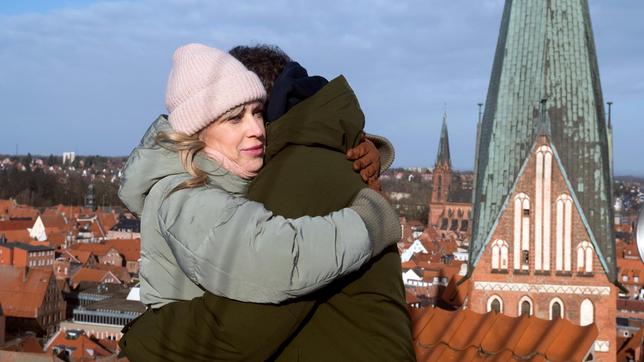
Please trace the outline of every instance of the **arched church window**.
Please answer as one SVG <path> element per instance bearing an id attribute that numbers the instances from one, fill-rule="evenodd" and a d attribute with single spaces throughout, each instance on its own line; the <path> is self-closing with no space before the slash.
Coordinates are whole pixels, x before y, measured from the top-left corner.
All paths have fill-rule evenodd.
<path id="1" fill-rule="evenodd" d="M 530 198 L 524 193 L 518 193 L 514 199 L 514 241 L 513 245 L 514 261 L 514 270 L 529 270 L 529 258 L 530 242 L 529 238 L 530 232 Z"/>
<path id="2" fill-rule="evenodd" d="M 492 245 L 492 270 L 508 270 L 508 251 L 509 247 L 506 241 L 500 240 L 496 240 Z"/>
<path id="3" fill-rule="evenodd" d="M 571 271 L 571 259 L 572 225 L 572 200 L 570 196 L 562 193 L 557 199 L 556 204 L 556 221 L 555 260 L 555 266 L 557 271 Z"/>
<path id="4" fill-rule="evenodd" d="M 582 301 L 580 308 L 580 325 L 583 326 L 589 325 L 593 323 L 594 323 L 594 306 L 592 302 L 588 299 L 586 299 Z"/>
<path id="5" fill-rule="evenodd" d="M 519 304 L 519 315 L 521 316 L 525 315 L 530 316 L 533 314 L 533 306 L 532 302 L 530 298 L 526 296 L 525 296 L 520 299 Z"/>
<path id="6" fill-rule="evenodd" d="M 563 318 L 564 314 L 564 305 L 562 300 L 558 298 L 553 298 L 550 303 L 550 319 L 552 320 L 559 319 Z"/>
<path id="7" fill-rule="evenodd" d="M 592 273 L 593 264 L 592 263 L 593 253 L 593 249 L 591 244 L 587 241 L 583 241 L 578 244 L 577 249 L 577 272 L 584 273 Z"/>
<path id="8" fill-rule="evenodd" d="M 498 299 L 496 299 L 492 301 L 491 306 L 491 310 L 495 312 L 500 313 L 501 309 L 500 303 Z"/>
<path id="9" fill-rule="evenodd" d="M 494 311 L 498 313 L 502 313 L 503 311 L 503 301 L 499 296 L 495 295 L 493 295 L 488 299 L 487 304 L 487 312 Z"/>

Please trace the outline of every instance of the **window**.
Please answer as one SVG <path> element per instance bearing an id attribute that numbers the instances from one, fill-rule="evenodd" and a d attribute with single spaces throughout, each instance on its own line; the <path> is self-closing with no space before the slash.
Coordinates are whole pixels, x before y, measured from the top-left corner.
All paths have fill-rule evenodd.
<path id="1" fill-rule="evenodd" d="M 550 320 L 560 319 L 563 318 L 564 313 L 563 306 L 563 302 L 560 298 L 555 298 L 551 300 L 550 305 Z"/>
<path id="2" fill-rule="evenodd" d="M 577 272 L 584 273 L 592 273 L 593 263 L 592 265 L 593 253 L 593 249 L 591 244 L 587 241 L 583 241 L 578 244 L 577 249 Z"/>
<path id="3" fill-rule="evenodd" d="M 518 193 L 514 199 L 514 241 L 513 245 L 514 259 L 514 270 L 529 270 L 529 263 L 526 262 L 525 254 L 524 251 L 529 253 L 530 247 L 530 217 L 526 216 L 526 209 L 529 216 L 530 202 L 529 197 L 524 193 Z"/>
<path id="4" fill-rule="evenodd" d="M 519 301 L 519 308 L 518 312 L 519 316 L 521 316 L 525 315 L 529 316 L 533 315 L 533 305 L 531 299 L 527 296 L 523 296 Z"/>
<path id="5" fill-rule="evenodd" d="M 493 311 L 498 313 L 502 313 L 503 311 L 503 301 L 499 296 L 495 295 L 493 295 L 488 299 L 487 304 L 487 312 Z"/>
<path id="6" fill-rule="evenodd" d="M 622 281 L 624 282 L 628 282 L 629 279 L 628 274 L 627 276 L 626 274 L 622 276 Z"/>
<path id="7" fill-rule="evenodd" d="M 572 198 L 564 193 L 557 198 L 557 203 L 556 238 L 556 268 L 560 271 L 571 271 L 571 261 L 572 215 Z"/>
<path id="8" fill-rule="evenodd" d="M 496 299 L 492 301 L 491 306 L 491 310 L 497 313 L 500 313 L 501 309 L 499 300 L 497 299 Z"/>
<path id="9" fill-rule="evenodd" d="M 530 316 L 530 311 L 531 307 L 529 302 L 527 301 L 523 301 L 521 304 L 521 315 L 526 315 Z"/>
<path id="10" fill-rule="evenodd" d="M 583 326 L 589 325 L 593 323 L 594 321 L 594 306 L 592 302 L 588 299 L 586 299 L 582 301 L 580 309 L 580 325 Z"/>
<path id="11" fill-rule="evenodd" d="M 492 245 L 491 252 L 492 250 L 492 270 L 508 270 L 508 251 L 509 247 L 506 241 L 500 240 L 496 240 Z"/>

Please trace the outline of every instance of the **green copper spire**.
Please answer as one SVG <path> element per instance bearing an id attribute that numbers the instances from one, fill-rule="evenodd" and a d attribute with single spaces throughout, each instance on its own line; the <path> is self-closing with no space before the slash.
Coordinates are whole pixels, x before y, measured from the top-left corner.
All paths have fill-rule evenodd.
<path id="1" fill-rule="evenodd" d="M 474 219 L 470 260 L 474 266 L 502 210 L 503 206 L 534 143 L 537 132 L 546 133 L 557 150 L 569 184 L 582 211 L 582 216 L 597 254 L 611 280 L 615 280 L 615 253 L 611 193 L 611 169 L 606 122 L 594 42 L 587 0 L 506 0 L 480 133 L 474 206 Z M 536 119 L 541 119 L 540 125 L 548 127 L 535 127 Z M 547 100 L 542 109 L 540 102 L 543 98 Z"/>
<path id="2" fill-rule="evenodd" d="M 439 144 L 435 166 L 441 165 L 448 165 L 451 169 L 451 160 L 450 155 L 448 134 L 447 125 L 447 112 L 444 112 L 443 119 Z"/>

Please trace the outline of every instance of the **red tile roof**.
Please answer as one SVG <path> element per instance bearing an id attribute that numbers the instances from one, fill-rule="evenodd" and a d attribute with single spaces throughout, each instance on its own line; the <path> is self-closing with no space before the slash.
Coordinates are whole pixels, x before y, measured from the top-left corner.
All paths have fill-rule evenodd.
<path id="1" fill-rule="evenodd" d="M 459 309 L 455 311 L 448 311 L 438 308 L 431 307 L 424 309 L 411 311 L 414 343 L 418 361 L 503 361 L 511 359 L 528 359 L 532 361 L 581 361 L 594 346 L 594 341 L 598 334 L 597 327 L 593 324 L 584 327 L 578 326 L 565 319 L 559 319 L 551 321 L 539 319 L 533 316 L 511 317 L 493 312 L 482 314 L 476 313 L 469 309 Z"/>
<path id="2" fill-rule="evenodd" d="M 35 221 L 31 220 L 9 220 L 5 221 L 0 221 L 0 231 L 17 230 L 26 230 L 27 228 L 31 228 L 34 224 Z"/>
<path id="3" fill-rule="evenodd" d="M 38 308 L 42 305 L 50 279 L 53 278 L 53 269 L 33 269 L 29 270 L 25 278 L 25 269 L 6 266 L 0 266 L 0 303 L 6 316 L 29 318 L 35 318 L 38 312 Z"/>
<path id="4" fill-rule="evenodd" d="M 28 243 L 33 240 L 29 234 L 28 230 L 24 229 L 22 230 L 10 230 L 0 231 L 0 236 L 4 236 L 9 242 L 14 241 L 22 242 L 24 243 Z"/>
<path id="5" fill-rule="evenodd" d="M 90 251 L 80 250 L 70 248 L 63 250 L 63 255 L 76 260 L 71 260 L 78 262 L 85 265 L 94 254 Z"/>
<path id="6" fill-rule="evenodd" d="M 15 207 L 10 209 L 8 214 L 10 218 L 30 218 L 34 221 L 35 221 L 39 214 L 39 213 L 38 209 L 27 206 L 21 205 L 19 205 Z"/>
<path id="7" fill-rule="evenodd" d="M 16 204 L 15 200 L 11 199 L 7 200 L 8 199 L 0 199 L 0 214 L 6 214 L 10 208 L 12 208 L 16 206 Z"/>
<path id="8" fill-rule="evenodd" d="M 104 280 L 111 277 L 114 279 L 118 280 L 118 277 L 108 270 L 103 270 L 87 268 L 79 268 L 76 272 L 71 278 L 71 285 L 75 288 L 80 282 L 85 281 L 100 283 L 104 282 Z"/>
<path id="9" fill-rule="evenodd" d="M 135 261 L 139 260 L 140 256 L 140 239 L 112 239 L 103 241 L 106 245 L 115 249 L 123 256 L 125 260 L 130 261 Z"/>
<path id="10" fill-rule="evenodd" d="M 87 360 L 91 358 L 110 356 L 113 354 L 84 334 L 82 334 L 74 338 L 69 338 L 65 330 L 59 330 L 47 344 L 46 348 L 49 353 L 53 353 L 54 348 L 61 346 L 72 348 L 74 349 L 72 356 L 75 360 Z"/>
<path id="11" fill-rule="evenodd" d="M 89 251 L 95 255 L 100 257 L 105 256 L 109 252 L 112 247 L 108 245 L 100 243 L 79 243 L 71 246 L 68 250 Z"/>
<path id="12" fill-rule="evenodd" d="M 454 275 L 450 280 L 447 286 L 441 295 L 441 299 L 447 304 L 453 307 L 461 307 L 466 303 L 466 299 L 470 291 L 471 285 L 471 279 L 467 278 L 461 282 L 458 280 L 463 277 L 459 275 Z"/>
<path id="13" fill-rule="evenodd" d="M 102 225 L 105 230 L 109 230 L 115 225 L 118 223 L 118 215 L 114 214 L 115 213 L 101 212 L 97 212 L 96 214 Z"/>
<path id="14" fill-rule="evenodd" d="M 38 339 L 33 335 L 27 335 L 27 336 L 13 340 L 0 347 L 0 350 L 18 352 L 37 353 L 44 354 L 43 348 Z M 3 361 L 1 357 L 0 361 Z"/>
<path id="15" fill-rule="evenodd" d="M 100 270 L 112 272 L 120 281 L 126 284 L 130 282 L 131 278 L 129 273 L 126 267 L 122 266 L 118 266 L 109 264 L 96 264 L 95 268 Z"/>

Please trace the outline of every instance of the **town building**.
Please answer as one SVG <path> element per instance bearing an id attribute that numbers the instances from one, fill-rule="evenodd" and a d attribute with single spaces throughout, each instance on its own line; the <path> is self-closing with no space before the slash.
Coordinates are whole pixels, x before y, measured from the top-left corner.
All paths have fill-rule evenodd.
<path id="1" fill-rule="evenodd" d="M 49 269 L 39 268 L 33 269 L 8 266 L 0 266 L 0 304 L 6 318 L 7 336 L 18 336 L 30 331 L 40 335 L 50 335 L 54 333 L 59 322 L 65 319 L 65 302 L 56 282 L 53 271 Z"/>
<path id="2" fill-rule="evenodd" d="M 64 330 L 84 330 L 88 336 L 98 339 L 107 339 L 117 341 L 122 337 L 121 329 L 128 323 L 140 315 L 145 311 L 145 305 L 134 298 L 130 298 L 131 290 L 125 286 L 113 284 L 104 284 L 92 282 L 83 282 L 78 286 L 77 290 L 71 291 L 64 296 L 72 308 L 72 319 L 61 323 L 60 327 Z"/>
<path id="3" fill-rule="evenodd" d="M 4 239 L 0 238 L 0 265 L 34 268 L 44 268 L 51 269 L 55 259 L 55 253 L 52 248 L 44 246 L 36 246 L 19 242 L 6 242 Z"/>
<path id="4" fill-rule="evenodd" d="M 467 280 L 472 283 L 467 306 L 475 313 L 494 311 L 513 317 L 524 315 L 549 320 L 565 319 L 579 326 L 596 325 L 598 331 L 591 353 L 593 360 L 615 361 L 617 352 L 616 337 L 616 299 L 618 294 L 611 186 L 612 174 L 610 154 L 611 125 L 606 121 L 587 1 L 571 0 L 546 1 L 517 0 L 506 1 L 484 114 L 479 129 L 474 200 L 474 217 Z"/>

